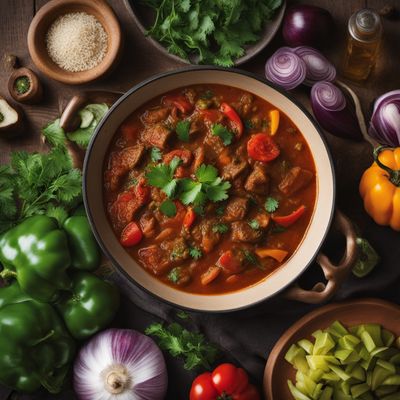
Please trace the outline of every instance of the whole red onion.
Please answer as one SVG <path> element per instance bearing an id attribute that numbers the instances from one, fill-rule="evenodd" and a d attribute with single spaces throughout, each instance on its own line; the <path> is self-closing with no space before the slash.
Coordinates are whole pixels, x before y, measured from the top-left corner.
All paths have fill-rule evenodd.
<path id="1" fill-rule="evenodd" d="M 285 42 L 291 46 L 299 46 L 306 45 L 314 47 L 322 47 L 328 43 L 332 37 L 333 32 L 333 19 L 330 13 L 326 10 L 317 6 L 307 5 L 297 5 L 289 8 L 286 13 L 284 18 L 282 31 Z"/>

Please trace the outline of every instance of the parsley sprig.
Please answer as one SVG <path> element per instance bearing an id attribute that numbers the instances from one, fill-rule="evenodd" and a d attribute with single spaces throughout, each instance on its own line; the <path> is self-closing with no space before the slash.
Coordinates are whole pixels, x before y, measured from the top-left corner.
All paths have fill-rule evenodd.
<path id="1" fill-rule="evenodd" d="M 150 167 L 149 171 L 146 175 L 147 180 L 150 185 L 157 187 L 163 190 L 166 195 L 171 198 L 174 197 L 177 187 L 177 179 L 174 178 L 174 174 L 176 169 L 181 162 L 181 159 L 175 156 L 168 165 L 163 163 Z"/>
<path id="2" fill-rule="evenodd" d="M 231 145 L 234 135 L 231 131 L 224 126 L 220 124 L 214 124 L 212 127 L 211 131 L 214 136 L 219 136 L 225 146 Z"/>
<path id="3" fill-rule="evenodd" d="M 268 197 L 266 200 L 265 204 L 265 208 L 268 213 L 272 213 L 276 211 L 278 209 L 279 205 L 279 201 L 272 197 Z"/>
<path id="4" fill-rule="evenodd" d="M 218 354 L 218 349 L 212 344 L 208 342 L 203 334 L 198 332 L 192 332 L 186 329 L 181 325 L 177 323 L 173 323 L 167 326 L 160 323 L 152 323 L 145 331 L 146 335 L 151 335 L 156 337 L 160 348 L 167 351 L 174 357 L 182 357 L 184 360 L 184 368 L 187 370 L 191 370 L 198 367 L 202 367 L 206 369 L 210 369 L 212 363 L 215 361 Z"/>

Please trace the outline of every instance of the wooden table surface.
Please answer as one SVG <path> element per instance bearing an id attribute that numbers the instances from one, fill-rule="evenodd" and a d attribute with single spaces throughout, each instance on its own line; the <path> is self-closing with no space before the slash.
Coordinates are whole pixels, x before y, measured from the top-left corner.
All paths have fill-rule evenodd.
<path id="1" fill-rule="evenodd" d="M 85 89 L 105 89 L 125 91 L 144 79 L 156 73 L 175 69 L 184 65 L 170 60 L 151 47 L 134 24 L 122 0 L 109 0 L 120 21 L 125 39 L 124 53 L 120 64 L 114 72 L 104 80 L 89 85 L 79 86 L 68 86 L 51 80 L 39 73 L 45 89 L 44 99 L 42 103 L 32 106 L 24 106 L 29 124 L 24 136 L 16 140 L 0 141 L 0 163 L 7 161 L 11 150 L 24 149 L 28 151 L 45 150 L 45 146 L 40 141 L 40 129 L 51 120 L 59 116 L 62 106 L 69 97 Z M 349 142 L 326 134 L 336 164 L 338 205 L 369 235 L 379 242 L 382 236 L 382 244 L 378 243 L 378 247 L 385 248 L 384 242 L 389 242 L 391 248 L 399 237 L 388 229 L 378 228 L 366 215 L 362 207 L 357 188 L 361 173 L 371 163 L 371 149 L 369 144 Z M 360 97 L 365 112 L 368 118 L 372 100 L 377 96 L 387 91 L 400 88 L 400 20 L 388 20 L 384 19 L 384 42 L 375 71 L 368 81 L 360 85 L 352 84 L 353 88 Z M 26 40 L 29 25 L 37 10 L 47 2 L 46 0 L 0 0 L 0 57 L 8 53 L 17 55 L 23 66 L 35 69 L 29 56 Z M 336 26 L 331 44 L 325 51 L 326 56 L 339 67 L 344 50 L 347 19 L 355 10 L 366 7 L 379 9 L 388 4 L 399 5 L 399 0 L 306 0 L 300 2 L 318 5 L 329 10 L 335 19 Z M 263 75 L 266 58 L 282 44 L 280 31 L 271 44 L 257 57 L 241 68 Z M 1 62 L 0 69 L 0 94 L 8 98 L 7 85 L 9 73 Z M 295 95 L 309 108 L 308 89 L 302 88 L 295 91 Z"/>

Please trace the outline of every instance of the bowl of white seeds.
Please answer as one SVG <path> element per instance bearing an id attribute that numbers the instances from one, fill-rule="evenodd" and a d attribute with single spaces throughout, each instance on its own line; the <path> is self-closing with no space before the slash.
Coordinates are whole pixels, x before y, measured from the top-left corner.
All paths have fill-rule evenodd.
<path id="1" fill-rule="evenodd" d="M 119 60 L 122 46 L 122 34 L 118 20 L 110 6 L 103 0 L 52 0 L 40 9 L 32 21 L 28 33 L 28 47 L 33 62 L 40 71 L 52 79 L 69 84 L 82 84 L 96 80 L 110 72 Z"/>

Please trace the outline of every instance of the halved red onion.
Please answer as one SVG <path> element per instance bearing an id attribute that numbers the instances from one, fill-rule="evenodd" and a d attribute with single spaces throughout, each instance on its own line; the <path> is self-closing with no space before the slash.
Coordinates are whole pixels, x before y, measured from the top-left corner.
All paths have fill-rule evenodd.
<path id="1" fill-rule="evenodd" d="M 375 102 L 373 112 L 370 123 L 369 134 L 377 140 L 381 144 L 385 144 L 396 147 L 400 146 L 400 90 L 393 90 L 379 97 Z"/>
<path id="2" fill-rule="evenodd" d="M 336 70 L 332 63 L 322 54 L 317 50 L 308 46 L 300 46 L 293 49 L 293 52 L 297 54 L 306 64 L 306 77 L 303 83 L 308 86 L 311 86 L 315 83 L 321 81 L 334 81 L 336 77 Z"/>
<path id="3" fill-rule="evenodd" d="M 306 76 L 306 65 L 303 60 L 288 47 L 282 47 L 275 52 L 267 61 L 265 67 L 265 74 L 266 78 L 287 90 L 290 90 L 300 85 L 304 80 Z"/>
<path id="4" fill-rule="evenodd" d="M 314 84 L 311 90 L 311 103 L 314 115 L 317 120 L 322 127 L 332 134 L 346 139 L 359 140 L 363 139 L 360 129 L 354 106 L 346 97 L 340 89 L 331 82 L 322 81 Z"/>

